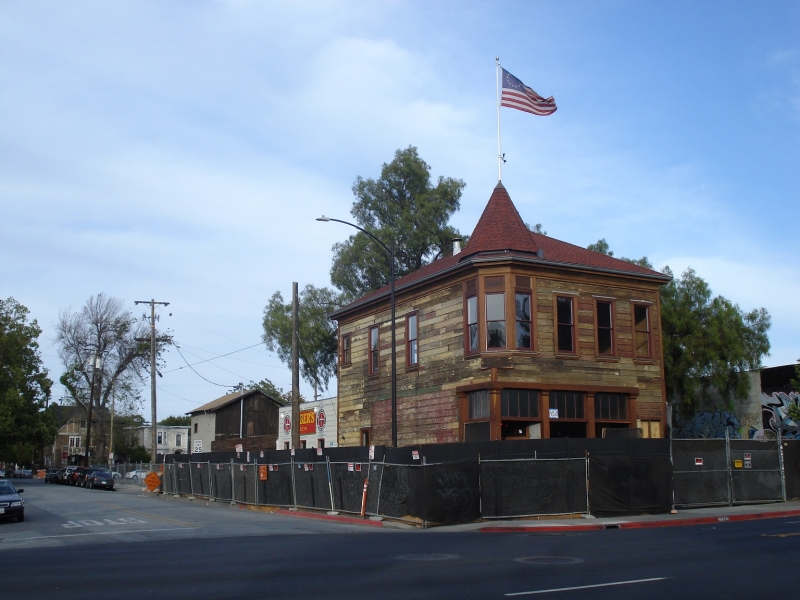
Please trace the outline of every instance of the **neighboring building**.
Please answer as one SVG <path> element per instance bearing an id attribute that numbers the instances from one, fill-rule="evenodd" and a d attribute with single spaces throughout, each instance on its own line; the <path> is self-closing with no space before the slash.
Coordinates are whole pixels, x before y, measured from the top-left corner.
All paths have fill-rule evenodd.
<path id="1" fill-rule="evenodd" d="M 53 444 L 45 449 L 44 456 L 47 466 L 62 466 L 83 464 L 86 450 L 87 418 L 87 410 L 81 406 L 55 405 L 50 409 L 58 416 L 59 429 Z M 92 437 L 95 443 L 91 448 L 92 463 L 103 462 L 103 457 L 98 456 L 97 441 L 101 440 L 99 451 L 103 451 L 106 440 L 104 428 L 108 426 L 109 414 L 107 410 L 95 407 L 92 416 Z"/>
<path id="2" fill-rule="evenodd" d="M 181 454 L 188 453 L 189 449 L 189 426 L 171 426 L 157 425 L 157 454 Z M 150 451 L 152 442 L 152 428 L 149 424 L 145 424 L 128 430 L 135 433 L 137 444 L 143 446 L 146 450 Z"/>
<path id="3" fill-rule="evenodd" d="M 465 249 L 431 263 L 396 282 L 398 444 L 560 437 L 600 437 L 606 429 L 640 427 L 644 437 L 663 437 L 665 430 L 665 401 L 660 318 L 660 287 L 671 280 L 664 274 L 529 231 L 502 184 L 498 183 Z M 391 444 L 391 340 L 389 286 L 366 295 L 332 314 L 339 326 L 338 431 L 340 445 Z"/>
<path id="4" fill-rule="evenodd" d="M 188 412 L 191 417 L 192 452 L 233 451 L 240 443 L 245 451 L 275 448 L 276 444 L 279 414 L 284 405 L 257 389 L 251 389 L 228 394 Z"/>
<path id="5" fill-rule="evenodd" d="M 307 448 L 320 447 L 325 448 L 338 446 L 337 431 L 337 397 L 315 400 L 299 404 L 300 412 L 300 433 L 301 447 Z M 291 448 L 291 405 L 282 408 L 279 415 L 277 449 L 286 449 Z"/>

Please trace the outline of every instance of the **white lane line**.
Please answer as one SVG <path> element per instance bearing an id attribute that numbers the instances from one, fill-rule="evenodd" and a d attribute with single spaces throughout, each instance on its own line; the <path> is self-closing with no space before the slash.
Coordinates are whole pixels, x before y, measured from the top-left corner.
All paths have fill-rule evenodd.
<path id="1" fill-rule="evenodd" d="M 36 537 L 5 539 L 1 542 L 14 542 L 34 540 L 45 539 L 53 539 L 71 537 L 107 535 L 114 535 L 128 533 L 155 532 L 162 531 L 173 531 L 194 529 L 191 527 L 180 527 L 176 528 L 166 528 L 144 529 L 121 531 L 109 531 L 74 534 L 68 534 L 45 536 L 34 536 Z"/>
<path id="2" fill-rule="evenodd" d="M 800 523 L 800 521 L 792 521 L 788 522 L 784 522 L 783 524 L 793 524 Z"/>
<path id="3" fill-rule="evenodd" d="M 606 587 L 640 583 L 664 580 L 669 577 L 659 577 L 653 578 L 617 582 L 613 582 L 580 586 L 530 591 L 503 594 L 506 596 L 515 596 L 541 594 L 578 590 L 585 589 Z"/>

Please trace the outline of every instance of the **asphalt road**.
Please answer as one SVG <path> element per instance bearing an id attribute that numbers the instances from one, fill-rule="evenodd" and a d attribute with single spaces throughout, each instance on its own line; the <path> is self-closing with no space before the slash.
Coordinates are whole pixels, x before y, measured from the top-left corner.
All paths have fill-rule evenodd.
<path id="1" fill-rule="evenodd" d="M 0 523 L 0 580 L 4 597 L 15 598 L 274 598 L 510 598 L 539 597 L 595 599 L 763 598 L 794 593 L 800 568 L 800 518 L 785 518 L 692 527 L 543 534 L 511 534 L 449 531 L 445 529 L 384 530 L 232 509 L 228 506 L 145 497 L 126 492 L 109 493 L 26 482 L 26 523 Z"/>

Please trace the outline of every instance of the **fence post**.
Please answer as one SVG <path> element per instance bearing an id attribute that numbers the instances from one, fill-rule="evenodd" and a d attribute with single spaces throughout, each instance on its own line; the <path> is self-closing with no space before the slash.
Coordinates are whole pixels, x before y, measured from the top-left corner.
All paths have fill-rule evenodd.
<path id="1" fill-rule="evenodd" d="M 256 457 L 254 453 L 254 498 L 255 506 L 258 507 L 258 488 L 260 479 L 259 476 L 259 469 Z"/>
<path id="2" fill-rule="evenodd" d="M 235 479 L 233 465 L 234 461 L 231 457 L 230 461 L 231 495 L 230 505 L 235 505 Z"/>
<path id="3" fill-rule="evenodd" d="M 190 491 L 190 498 L 192 499 L 194 498 L 193 483 L 193 478 L 191 468 L 191 464 L 192 466 L 191 459 L 189 463 L 188 462 L 189 467 Z"/>
<path id="4" fill-rule="evenodd" d="M 295 479 L 294 464 L 294 458 L 293 453 L 290 457 L 290 462 L 292 489 L 292 494 L 293 506 L 295 510 L 297 510 L 296 491 Z"/>
<path id="5" fill-rule="evenodd" d="M 326 460 L 327 474 L 329 490 L 331 505 L 331 511 L 335 513 L 336 509 L 334 502 L 334 497 L 332 487 L 332 478 L 330 464 L 330 458 L 326 453 Z"/>
<path id="6" fill-rule="evenodd" d="M 728 475 L 728 486 L 729 506 L 733 506 L 733 497 L 732 474 L 729 431 L 726 427 L 725 441 L 726 439 L 726 455 Z"/>
<path id="7" fill-rule="evenodd" d="M 779 423 L 777 434 L 778 450 L 779 463 L 780 467 L 781 489 L 781 498 L 783 502 L 786 502 L 786 495 L 785 472 L 783 454 L 783 448 L 781 426 Z"/>
<path id="8" fill-rule="evenodd" d="M 589 497 L 590 499 L 589 490 L 590 483 L 589 476 L 589 453 L 587 450 L 585 457 L 585 471 L 586 487 L 585 485 L 586 491 L 586 502 L 587 514 L 590 514 L 590 510 Z"/>
<path id="9" fill-rule="evenodd" d="M 210 467 L 210 459 L 207 463 L 207 471 L 209 474 L 209 501 L 215 501 L 213 483 L 213 476 Z"/>
<path id="10" fill-rule="evenodd" d="M 481 457 L 479 452 L 477 458 L 479 470 L 478 468 L 478 490 L 479 510 L 478 512 L 479 518 L 482 518 L 482 480 Z"/>
<path id="11" fill-rule="evenodd" d="M 379 479 L 378 494 L 376 508 L 376 515 L 380 515 L 380 501 L 382 486 L 382 482 L 383 476 L 385 469 L 385 450 L 384 455 L 382 459 L 382 464 L 381 473 Z"/>

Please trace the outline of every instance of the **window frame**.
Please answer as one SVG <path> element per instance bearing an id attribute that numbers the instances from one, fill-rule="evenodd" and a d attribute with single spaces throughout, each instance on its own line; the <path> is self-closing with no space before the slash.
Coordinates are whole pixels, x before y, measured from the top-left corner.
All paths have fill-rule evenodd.
<path id="1" fill-rule="evenodd" d="M 641 360 L 648 361 L 653 360 L 652 320 L 652 305 L 644 302 L 631 302 L 631 327 L 633 335 L 633 356 L 634 360 Z M 639 355 L 637 352 L 637 333 L 639 333 L 636 327 L 636 308 L 644 308 L 646 312 L 647 337 L 648 351 L 647 355 Z"/>
<path id="2" fill-rule="evenodd" d="M 616 314 L 616 303 L 614 298 L 594 298 L 595 352 L 597 357 L 605 359 L 613 358 L 617 358 L 617 338 L 616 327 L 617 323 Z M 602 329 L 609 329 L 611 340 L 610 352 L 602 353 L 600 350 L 600 330 L 601 330 L 599 318 L 600 315 L 599 308 L 600 303 L 609 304 L 611 327 Z"/>
<path id="3" fill-rule="evenodd" d="M 340 363 L 342 367 L 346 367 L 351 366 L 352 362 L 352 340 L 351 333 L 347 333 L 341 335 L 341 348 Z"/>
<path id="4" fill-rule="evenodd" d="M 554 342 L 554 354 L 557 356 L 578 356 L 577 339 L 576 315 L 577 307 L 577 295 L 560 292 L 554 294 L 553 304 Z M 571 328 L 571 343 L 572 351 L 561 350 L 559 347 L 559 327 L 561 324 L 558 319 L 558 303 L 559 299 L 566 299 L 570 301 L 571 309 L 571 322 L 569 325 Z"/>
<path id="5" fill-rule="evenodd" d="M 475 422 L 490 421 L 492 413 L 491 400 L 491 392 L 488 388 L 484 389 L 474 390 L 470 392 L 467 392 L 467 410 L 465 422 Z M 485 401 L 486 415 L 474 416 L 470 416 L 472 405 L 472 399 L 479 400 L 481 404 L 481 408 L 484 408 L 484 399 Z M 471 394 L 477 394 L 473 398 L 470 397 Z M 484 396 L 479 397 L 478 394 L 485 394 L 485 398 Z"/>
<path id="6" fill-rule="evenodd" d="M 359 445 L 363 447 L 367 447 L 371 445 L 371 427 L 364 428 L 360 428 L 359 433 Z"/>
<path id="7" fill-rule="evenodd" d="M 572 390 L 549 390 L 548 395 L 548 411 L 553 408 L 557 408 L 558 400 L 555 394 L 580 394 L 582 403 L 582 417 L 568 417 L 564 416 L 554 417 L 548 417 L 552 421 L 577 422 L 589 423 L 587 407 L 587 396 L 588 392 Z M 565 396 L 565 413 L 568 413 L 569 403 L 570 399 Z M 577 404 L 575 404 L 575 397 L 571 398 L 577 415 Z M 552 406 L 555 402 L 556 406 Z M 588 428 L 587 435 L 588 437 Z"/>
<path id="8" fill-rule="evenodd" d="M 506 291 L 504 288 L 503 291 L 484 291 L 484 319 L 486 352 L 492 352 L 505 351 L 509 349 L 508 336 L 508 322 L 507 299 Z M 489 347 L 489 338 L 490 340 L 489 327 L 489 323 L 499 323 L 502 322 L 504 335 L 503 346 Z M 490 321 L 488 313 L 489 309 L 488 296 L 501 296 L 502 300 L 501 304 L 504 316 L 500 320 L 494 319 Z"/>
<path id="9" fill-rule="evenodd" d="M 407 314 L 405 318 L 406 345 L 406 367 L 410 369 L 415 369 L 419 367 L 419 310 L 413 310 Z M 415 319 L 415 337 L 411 338 L 409 333 L 410 331 L 409 323 L 412 318 Z M 415 346 L 416 361 L 411 362 L 412 353 L 412 342 Z"/>
<path id="10" fill-rule="evenodd" d="M 594 392 L 594 418 L 595 422 L 600 424 L 605 423 L 626 423 L 630 424 L 630 396 L 627 394 L 621 394 L 609 392 Z M 622 404 L 618 404 L 618 407 L 624 407 L 625 414 L 624 418 L 618 418 L 616 419 L 610 418 L 611 406 L 609 402 L 609 418 L 602 417 L 602 396 L 609 396 L 609 401 L 613 396 L 619 403 L 620 399 Z"/>
<path id="11" fill-rule="evenodd" d="M 380 325 L 374 325 L 369 327 L 368 334 L 368 361 L 369 377 L 375 377 L 380 376 Z M 375 342 L 376 348 L 373 350 L 373 330 L 375 333 Z"/>
<path id="12" fill-rule="evenodd" d="M 476 355 L 481 352 L 480 335 L 480 312 L 477 292 L 465 297 L 464 304 L 464 352 L 465 356 L 472 355 Z M 469 309 L 470 300 L 474 300 L 475 304 L 475 319 L 474 323 L 470 321 L 470 307 Z M 475 349 L 472 349 L 472 345 L 471 328 L 475 324 Z"/>
<path id="13" fill-rule="evenodd" d="M 181 446 L 182 438 L 182 434 L 178 433 L 175 437 L 175 446 Z"/>
<path id="14" fill-rule="evenodd" d="M 521 289 L 517 288 L 513 290 L 514 316 L 514 349 L 526 352 L 533 352 L 535 347 L 534 324 L 534 300 L 533 291 L 529 289 Z M 518 324 L 524 322 L 517 318 L 517 296 L 521 295 L 527 296 L 529 301 L 530 318 L 527 322 L 529 327 L 530 343 L 530 347 L 519 347 L 517 343 L 518 339 L 517 330 Z"/>

